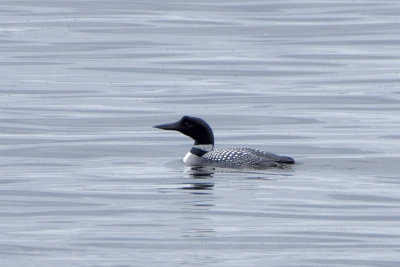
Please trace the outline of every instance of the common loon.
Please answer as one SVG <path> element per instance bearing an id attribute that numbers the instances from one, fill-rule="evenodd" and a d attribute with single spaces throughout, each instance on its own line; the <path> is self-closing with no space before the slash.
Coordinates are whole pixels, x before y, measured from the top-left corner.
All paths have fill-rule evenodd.
<path id="1" fill-rule="evenodd" d="M 210 126 L 203 120 L 199 118 L 187 116 L 183 116 L 179 121 L 170 123 L 152 126 L 159 129 L 179 131 L 195 140 L 194 144 L 190 151 L 186 154 L 183 160 L 184 164 L 188 166 L 209 166 L 227 168 L 244 168 L 263 169 L 276 167 L 280 167 L 284 164 L 294 164 L 295 162 L 293 158 L 285 156 L 281 156 L 256 149 L 243 147 L 236 147 L 228 149 L 214 149 L 214 137 Z"/>

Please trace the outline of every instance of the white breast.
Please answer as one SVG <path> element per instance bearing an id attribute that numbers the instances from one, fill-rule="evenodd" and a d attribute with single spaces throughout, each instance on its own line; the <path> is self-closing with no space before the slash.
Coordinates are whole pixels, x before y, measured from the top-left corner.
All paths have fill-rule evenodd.
<path id="1" fill-rule="evenodd" d="M 188 166 L 192 166 L 195 165 L 196 161 L 197 163 L 199 159 L 199 157 L 189 152 L 188 152 L 183 159 L 184 164 Z"/>

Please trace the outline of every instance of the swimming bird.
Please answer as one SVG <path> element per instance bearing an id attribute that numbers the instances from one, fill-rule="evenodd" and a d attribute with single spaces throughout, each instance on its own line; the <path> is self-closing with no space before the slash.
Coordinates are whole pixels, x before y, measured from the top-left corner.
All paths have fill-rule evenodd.
<path id="1" fill-rule="evenodd" d="M 294 164 L 295 162 L 293 158 L 286 156 L 282 156 L 256 149 L 244 147 L 237 147 L 226 149 L 214 149 L 214 136 L 211 128 L 203 119 L 189 116 L 183 116 L 179 121 L 152 126 L 155 128 L 166 130 L 175 130 L 194 139 L 194 144 L 190 150 L 183 159 L 184 164 L 188 166 L 198 166 L 203 167 L 208 166 L 226 168 L 238 168 L 263 169 L 281 167 L 287 164 Z"/>

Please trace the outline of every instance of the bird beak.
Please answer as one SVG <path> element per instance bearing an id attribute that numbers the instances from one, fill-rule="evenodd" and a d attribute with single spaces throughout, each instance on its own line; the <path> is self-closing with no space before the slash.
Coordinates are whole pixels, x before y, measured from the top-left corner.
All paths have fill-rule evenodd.
<path id="1" fill-rule="evenodd" d="M 180 128 L 180 121 L 175 122 L 171 123 L 156 125 L 152 127 L 165 130 L 174 130 L 178 131 Z"/>

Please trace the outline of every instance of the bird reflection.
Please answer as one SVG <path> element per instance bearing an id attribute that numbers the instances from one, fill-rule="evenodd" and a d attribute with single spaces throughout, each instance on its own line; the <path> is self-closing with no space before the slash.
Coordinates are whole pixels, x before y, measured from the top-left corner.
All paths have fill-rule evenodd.
<path id="1" fill-rule="evenodd" d="M 193 176 L 193 178 L 202 179 L 212 178 L 214 173 L 215 173 L 215 169 L 213 168 L 208 167 L 192 166 L 194 167 L 190 167 L 184 172 L 187 174 L 191 176 Z"/>
<path id="2" fill-rule="evenodd" d="M 184 173 L 188 175 L 192 178 L 196 179 L 196 180 L 186 184 L 180 189 L 193 190 L 212 190 L 214 186 L 214 183 L 209 181 L 209 179 L 213 177 L 214 172 L 214 168 L 201 167 L 193 166 L 195 167 L 191 167 L 184 171 Z"/>

